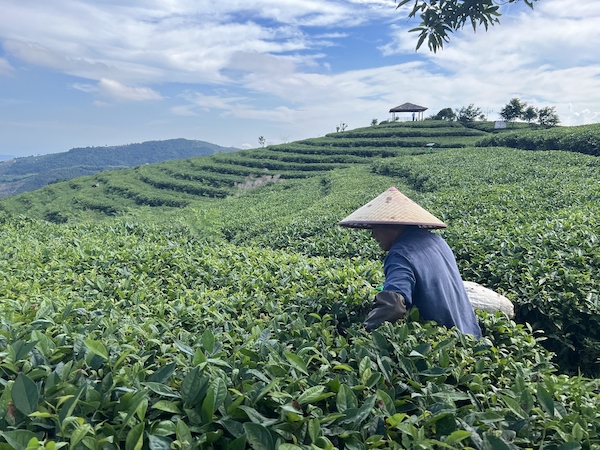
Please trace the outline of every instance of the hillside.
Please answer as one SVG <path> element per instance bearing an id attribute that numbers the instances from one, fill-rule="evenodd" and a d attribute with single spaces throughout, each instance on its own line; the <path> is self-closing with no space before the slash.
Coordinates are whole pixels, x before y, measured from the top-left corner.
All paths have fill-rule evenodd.
<path id="1" fill-rule="evenodd" d="M 485 132 L 464 127 L 460 124 L 441 121 L 427 121 L 404 123 L 390 123 L 331 134 L 321 137 L 261 148 L 139 166 L 131 169 L 104 172 L 51 185 L 43 189 L 2 200 L 0 207 L 13 214 L 22 214 L 57 222 L 89 217 L 96 218 L 118 215 L 141 206 L 164 208 L 179 208 L 191 205 L 203 198 L 222 198 L 262 184 L 308 178 L 324 174 L 332 170 L 371 163 L 376 159 L 444 151 L 451 148 L 463 148 L 486 136 Z"/>
<path id="2" fill-rule="evenodd" d="M 143 164 L 150 164 L 165 161 L 235 151 L 239 149 L 223 147 L 203 141 L 180 139 L 161 141 L 151 141 L 140 143 L 117 146 L 74 148 L 67 152 L 17 158 L 0 162 L 0 198 L 37 189 L 54 182 L 62 181 L 103 171 L 127 168 Z"/>
<path id="3" fill-rule="evenodd" d="M 458 125 L 431 124 L 366 128 L 269 148 L 160 163 L 79 178 L 3 200 L 0 215 L 0 354 L 0 448 L 191 448 L 276 450 L 365 449 L 596 449 L 600 447 L 600 245 L 600 158 L 579 152 L 474 146 L 481 137 Z M 342 228 L 336 222 L 393 184 L 450 226 L 440 232 L 454 251 L 463 279 L 483 284 L 507 296 L 515 306 L 515 321 L 503 315 L 477 312 L 484 336 L 479 340 L 419 319 L 416 309 L 404 320 L 367 333 L 361 325 L 382 277 L 382 252 L 367 231 Z"/>

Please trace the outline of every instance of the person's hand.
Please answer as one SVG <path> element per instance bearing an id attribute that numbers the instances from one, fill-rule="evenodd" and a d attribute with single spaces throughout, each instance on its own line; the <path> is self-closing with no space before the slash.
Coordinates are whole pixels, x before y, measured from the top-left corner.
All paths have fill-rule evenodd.
<path id="1" fill-rule="evenodd" d="M 363 324 L 368 332 L 377 328 L 386 321 L 394 322 L 405 316 L 407 310 L 405 300 L 403 296 L 395 292 L 389 291 L 381 291 L 375 296 L 373 309 L 371 310 Z"/>

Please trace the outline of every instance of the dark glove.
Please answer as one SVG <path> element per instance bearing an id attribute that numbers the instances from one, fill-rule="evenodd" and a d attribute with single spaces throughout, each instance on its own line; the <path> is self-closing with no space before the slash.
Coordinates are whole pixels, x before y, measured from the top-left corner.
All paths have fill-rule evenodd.
<path id="1" fill-rule="evenodd" d="M 371 331 L 377 328 L 386 321 L 393 322 L 403 317 L 407 311 L 404 297 L 400 294 L 390 291 L 381 291 L 374 297 L 374 306 L 363 323 L 367 331 Z"/>

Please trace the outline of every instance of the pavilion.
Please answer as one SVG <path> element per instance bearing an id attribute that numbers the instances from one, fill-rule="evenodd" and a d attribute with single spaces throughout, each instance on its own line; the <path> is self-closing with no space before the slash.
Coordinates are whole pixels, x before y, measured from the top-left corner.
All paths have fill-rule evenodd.
<path id="1" fill-rule="evenodd" d="M 416 117 L 413 113 L 413 120 L 424 120 L 423 113 L 429 108 L 409 103 L 405 103 L 403 104 L 389 110 L 389 112 L 392 113 L 392 121 L 396 121 L 396 113 L 405 113 L 403 112 L 417 113 Z"/>

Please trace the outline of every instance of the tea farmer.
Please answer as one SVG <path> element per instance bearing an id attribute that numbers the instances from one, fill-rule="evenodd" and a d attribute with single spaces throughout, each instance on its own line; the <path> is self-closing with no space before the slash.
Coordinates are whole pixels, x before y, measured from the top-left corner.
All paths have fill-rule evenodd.
<path id="1" fill-rule="evenodd" d="M 443 238 L 428 230 L 445 228 L 448 226 L 404 195 L 393 186 L 386 191 L 339 222 L 340 226 L 371 229 L 372 235 L 383 250 L 388 251 L 384 263 L 385 282 L 381 291 L 375 296 L 373 306 L 364 323 L 367 330 L 374 330 L 386 321 L 393 322 L 402 318 L 411 307 L 417 307 L 421 317 L 426 320 L 432 320 L 448 328 L 455 327 L 463 333 L 481 337 L 481 330 L 465 289 L 453 252 Z"/>

